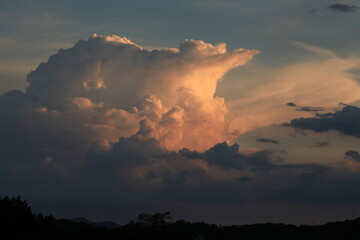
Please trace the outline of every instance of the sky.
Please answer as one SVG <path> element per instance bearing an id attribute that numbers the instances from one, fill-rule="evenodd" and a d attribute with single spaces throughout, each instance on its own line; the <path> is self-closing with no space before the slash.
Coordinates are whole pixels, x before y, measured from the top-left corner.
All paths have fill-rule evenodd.
<path id="1" fill-rule="evenodd" d="M 360 1 L 299 0 L 247 1 L 243 0 L 149 1 L 0 0 L 0 195 L 20 195 L 32 205 L 34 211 L 65 218 L 84 217 L 94 221 L 110 220 L 123 224 L 143 212 L 171 211 L 174 220 L 204 221 L 223 225 L 271 222 L 316 224 L 360 216 L 360 43 Z"/>

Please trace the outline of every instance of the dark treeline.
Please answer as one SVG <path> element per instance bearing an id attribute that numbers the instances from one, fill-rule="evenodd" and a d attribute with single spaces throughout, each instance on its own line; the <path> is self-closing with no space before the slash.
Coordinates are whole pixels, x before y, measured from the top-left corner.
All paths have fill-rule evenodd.
<path id="1" fill-rule="evenodd" d="M 39 239 L 43 240 L 50 239 L 54 240 L 61 239 L 97 239 L 101 240 L 114 239 L 136 240 L 140 239 L 173 240 L 228 240 L 239 239 L 244 240 L 251 239 L 290 239 L 294 240 L 325 239 L 334 239 L 338 240 L 355 239 L 360 239 L 360 218 L 340 222 L 328 223 L 323 225 L 313 226 L 299 226 L 280 224 L 258 224 L 238 226 L 221 226 L 204 223 L 192 223 L 182 220 L 171 222 L 171 217 L 169 212 L 151 214 L 143 213 L 138 215 L 138 217 L 122 227 L 116 228 L 97 227 L 91 224 L 83 222 L 76 222 L 64 219 L 56 219 L 51 216 L 44 216 L 40 214 L 34 214 L 27 202 L 18 197 L 14 198 L 4 197 L 0 197 L 0 239 Z"/>

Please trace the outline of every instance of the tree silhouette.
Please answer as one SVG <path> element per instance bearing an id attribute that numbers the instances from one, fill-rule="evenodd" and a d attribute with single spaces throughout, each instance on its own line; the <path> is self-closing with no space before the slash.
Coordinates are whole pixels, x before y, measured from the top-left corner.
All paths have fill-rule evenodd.
<path id="1" fill-rule="evenodd" d="M 99 227 L 83 222 L 79 223 L 64 219 L 56 219 L 51 216 L 44 216 L 41 214 L 33 214 L 31 209 L 27 202 L 18 197 L 0 197 L 0 239 L 9 240 L 33 240 L 37 239 L 52 240 L 80 240 L 84 239 L 89 240 L 117 240 L 121 239 L 132 240 L 145 239 L 168 240 L 192 240 L 196 239 L 217 240 L 233 240 L 237 239 L 250 240 L 258 239 L 297 240 L 316 240 L 320 239 L 335 240 L 358 240 L 360 235 L 360 218 L 338 222 L 328 223 L 323 225 L 311 226 L 303 225 L 299 226 L 282 224 L 273 224 L 269 223 L 231 226 L 220 226 L 203 222 L 193 223 L 182 220 L 170 222 L 171 217 L 170 212 L 160 212 L 152 214 L 146 213 L 140 213 L 136 218 L 120 228 L 113 228 Z"/>
<path id="2" fill-rule="evenodd" d="M 140 213 L 135 220 L 131 220 L 130 223 L 140 224 L 141 225 L 158 226 L 166 224 L 168 221 L 169 220 L 172 218 L 170 212 L 159 212 L 157 213 L 152 214 L 146 213 Z"/>
<path id="3" fill-rule="evenodd" d="M 10 198 L 7 196 L 3 197 L 0 197 L 0 219 L 1 225 L 6 226 L 10 226 L 14 224 L 18 225 L 24 225 L 29 224 L 35 221 L 35 217 L 32 213 L 31 207 L 28 204 L 25 200 L 21 200 L 20 196 Z"/>

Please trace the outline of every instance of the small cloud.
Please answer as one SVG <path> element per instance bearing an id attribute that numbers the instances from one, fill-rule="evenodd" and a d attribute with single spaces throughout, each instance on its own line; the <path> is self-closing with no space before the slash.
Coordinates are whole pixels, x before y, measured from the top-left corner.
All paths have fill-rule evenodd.
<path id="1" fill-rule="evenodd" d="M 358 7 L 354 5 L 338 4 L 333 4 L 328 7 L 328 10 L 330 10 L 337 13 L 348 13 L 355 12 L 359 9 Z"/>
<path id="2" fill-rule="evenodd" d="M 297 105 L 296 104 L 292 102 L 288 102 L 286 105 L 290 107 L 296 107 Z"/>
<path id="3" fill-rule="evenodd" d="M 352 161 L 359 162 L 360 164 L 360 154 L 357 152 L 352 150 L 348 150 L 344 155 L 345 155 L 344 158 L 347 159 L 354 160 Z"/>
<path id="4" fill-rule="evenodd" d="M 272 139 L 260 138 L 255 141 L 259 142 L 270 143 L 276 144 L 279 144 L 279 142 L 275 140 Z"/>
<path id="5" fill-rule="evenodd" d="M 360 138 L 360 108 L 355 106 L 347 105 L 343 109 L 333 113 L 316 114 L 316 116 L 311 118 L 301 118 L 293 119 L 289 124 L 285 124 L 282 126 L 290 126 L 294 128 L 298 131 L 302 131 L 306 129 L 315 131 L 316 132 L 327 132 L 333 130 L 338 131 L 343 134 Z"/>
<path id="6" fill-rule="evenodd" d="M 330 142 L 323 141 L 325 142 L 319 142 L 315 143 L 310 147 L 323 148 L 330 147 L 332 146 L 328 143 Z"/>
<path id="7" fill-rule="evenodd" d="M 325 109 L 323 107 L 319 107 L 303 106 L 299 106 L 293 102 L 289 102 L 285 104 L 290 107 L 297 107 L 296 111 L 315 112 L 322 111 Z"/>
<path id="8" fill-rule="evenodd" d="M 340 101 L 339 106 L 346 107 L 344 106 L 349 106 L 351 105 L 341 102 Z"/>
<path id="9" fill-rule="evenodd" d="M 323 111 L 325 109 L 322 107 L 315 107 L 303 106 L 305 107 L 301 107 L 297 109 L 296 110 L 296 111 L 300 111 L 313 112 Z"/>

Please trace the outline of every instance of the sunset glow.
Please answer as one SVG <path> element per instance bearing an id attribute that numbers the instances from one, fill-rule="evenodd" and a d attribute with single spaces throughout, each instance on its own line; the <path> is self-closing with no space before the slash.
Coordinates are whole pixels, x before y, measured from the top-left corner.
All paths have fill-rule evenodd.
<path id="1" fill-rule="evenodd" d="M 360 54 L 359 35 L 360 11 L 356 1 L 292 1 L 278 0 L 269 5 L 263 1 L 228 0 L 194 1 L 137 1 L 125 3 L 118 1 L 58 1 L 32 0 L 20 5 L 14 1 L 0 0 L 0 195 L 20 195 L 29 201 L 37 211 L 52 214 L 58 218 L 84 217 L 96 220 L 111 220 L 123 224 L 140 212 L 171 211 L 175 217 L 221 224 L 239 224 L 265 222 L 280 222 L 298 224 L 300 220 L 320 223 L 360 216 Z"/>

